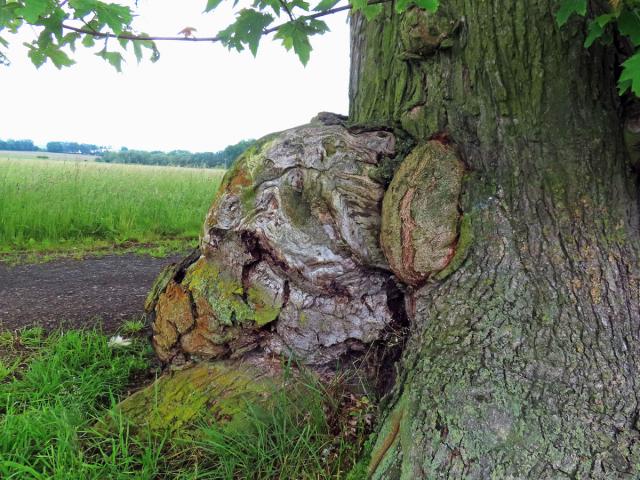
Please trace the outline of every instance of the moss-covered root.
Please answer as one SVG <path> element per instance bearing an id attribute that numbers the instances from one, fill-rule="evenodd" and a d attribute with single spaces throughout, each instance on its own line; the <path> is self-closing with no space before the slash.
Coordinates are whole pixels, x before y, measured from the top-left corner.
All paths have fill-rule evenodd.
<path id="1" fill-rule="evenodd" d="M 216 363 L 203 363 L 185 370 L 169 372 L 158 379 L 150 386 L 133 394 L 118 405 L 116 412 L 138 427 L 148 427 L 153 430 L 177 430 L 206 414 L 226 423 L 232 421 L 246 409 L 247 402 L 259 401 L 268 397 L 274 386 L 273 379 L 247 363 L 218 362 Z"/>

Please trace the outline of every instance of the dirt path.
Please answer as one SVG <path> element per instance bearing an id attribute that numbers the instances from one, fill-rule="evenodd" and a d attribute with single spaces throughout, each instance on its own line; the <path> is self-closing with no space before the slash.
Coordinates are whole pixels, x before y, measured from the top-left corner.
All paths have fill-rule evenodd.
<path id="1" fill-rule="evenodd" d="M 79 260 L 64 260 L 41 264 L 10 266 L 0 264 L 0 330 L 5 329 L 13 330 L 25 326 L 39 325 L 51 330 L 59 326 L 78 328 L 101 324 L 107 332 L 114 332 L 122 321 L 142 313 L 145 298 L 157 274 L 168 264 L 181 259 L 180 255 L 162 259 L 132 254 L 127 254 Z"/>

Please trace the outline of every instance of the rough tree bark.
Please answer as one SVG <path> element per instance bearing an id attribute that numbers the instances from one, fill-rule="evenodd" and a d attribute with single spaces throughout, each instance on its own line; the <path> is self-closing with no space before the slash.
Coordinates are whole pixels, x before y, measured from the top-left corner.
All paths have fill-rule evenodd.
<path id="1" fill-rule="evenodd" d="M 370 471 L 376 479 L 489 478 L 637 478 L 640 474 L 640 426 L 639 405 L 640 323 L 638 241 L 638 184 L 623 138 L 623 107 L 615 89 L 615 66 L 620 60 L 612 48 L 583 49 L 584 23 L 576 21 L 560 31 L 552 16 L 558 4 L 552 0 L 446 0 L 436 15 L 414 9 L 399 17 L 390 9 L 371 23 L 358 16 L 352 22 L 351 120 L 357 122 L 398 122 L 420 143 L 432 138 L 453 144 L 467 165 L 460 205 L 462 216 L 454 272 L 430 279 L 407 295 L 412 330 L 402 359 L 402 371 L 371 457 Z"/>

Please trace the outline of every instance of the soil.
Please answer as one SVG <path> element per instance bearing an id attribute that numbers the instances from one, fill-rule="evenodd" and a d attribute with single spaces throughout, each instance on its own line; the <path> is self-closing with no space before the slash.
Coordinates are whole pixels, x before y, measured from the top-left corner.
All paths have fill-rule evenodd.
<path id="1" fill-rule="evenodd" d="M 180 259 L 182 255 L 176 255 L 165 258 L 155 258 L 143 255 L 125 254 L 75 260 L 62 260 L 41 264 L 11 266 L 0 264 L 0 330 L 14 330 L 29 326 L 41 326 L 50 331 L 56 328 L 89 328 L 101 325 L 106 334 L 115 332 L 124 320 L 138 317 L 142 314 L 145 298 L 156 276 L 167 265 Z"/>

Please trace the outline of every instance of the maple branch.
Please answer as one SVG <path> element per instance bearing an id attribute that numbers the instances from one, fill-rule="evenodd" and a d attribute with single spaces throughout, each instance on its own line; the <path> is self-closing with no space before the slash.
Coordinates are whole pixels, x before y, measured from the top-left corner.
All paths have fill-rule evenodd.
<path id="1" fill-rule="evenodd" d="M 157 36 L 137 35 L 129 33 L 116 34 L 105 32 L 98 32 L 84 28 L 77 27 L 62 23 L 63 29 L 100 38 L 114 38 L 123 40 L 142 41 L 170 41 L 193 42 L 218 42 L 222 40 L 220 36 L 208 37 L 195 37 L 173 36 Z M 350 5 L 333 8 L 322 12 L 299 17 L 299 20 L 307 20 L 319 18 L 351 9 Z M 286 22 L 264 30 L 263 29 L 263 36 L 277 31 L 289 22 Z M 393 0 L 370 0 L 367 4 L 372 5 L 393 2 Z"/>

